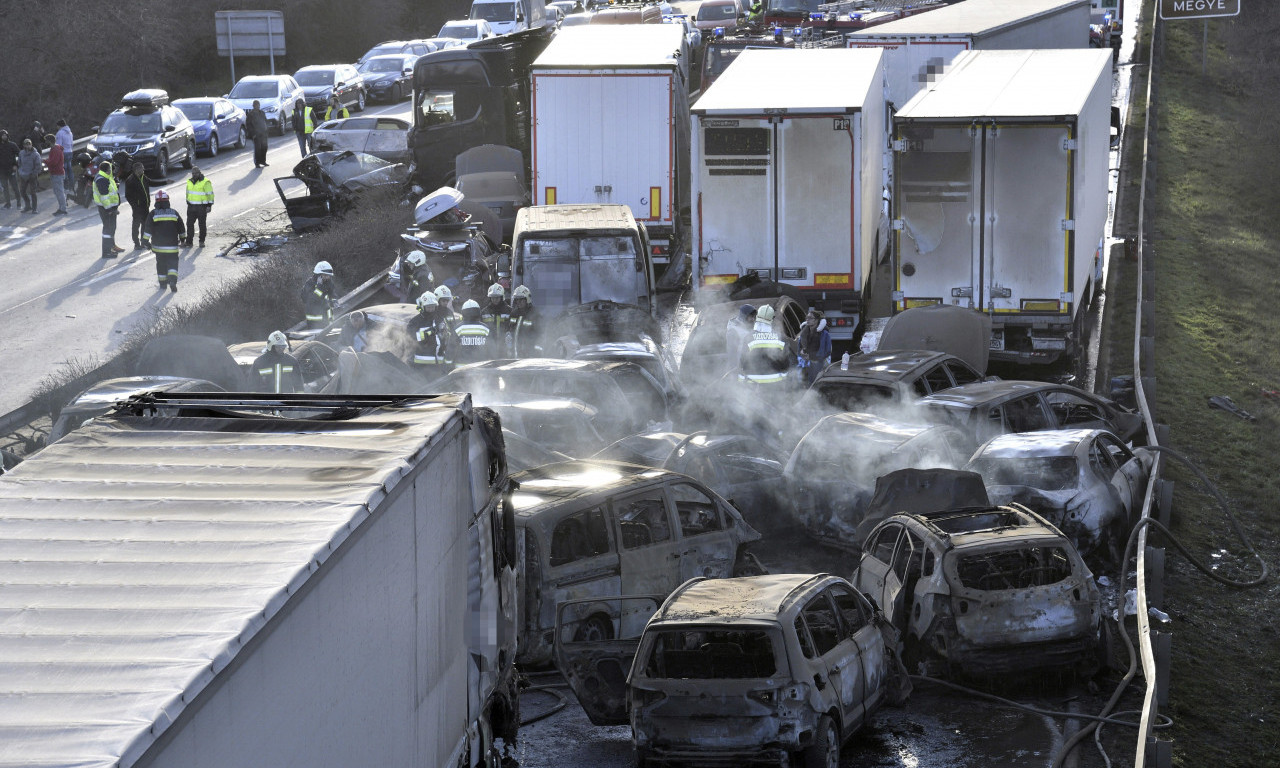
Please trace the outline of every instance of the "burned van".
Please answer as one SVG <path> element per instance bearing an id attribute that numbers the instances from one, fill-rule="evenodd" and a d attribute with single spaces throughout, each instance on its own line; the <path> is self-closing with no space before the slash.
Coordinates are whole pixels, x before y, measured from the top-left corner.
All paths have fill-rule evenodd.
<path id="1" fill-rule="evenodd" d="M 600 602 L 586 601 L 561 622 L 567 639 L 606 640 L 639 630 L 649 615 L 618 613 L 608 601 L 620 595 L 667 595 L 690 577 L 726 577 L 757 565 L 744 546 L 761 538 L 726 500 L 687 476 L 646 467 L 612 462 L 572 461 L 535 468 L 513 476 L 519 490 L 513 496 L 522 589 L 518 663 L 540 666 L 551 662 L 555 639 L 557 605 L 564 600 L 598 597 Z"/>

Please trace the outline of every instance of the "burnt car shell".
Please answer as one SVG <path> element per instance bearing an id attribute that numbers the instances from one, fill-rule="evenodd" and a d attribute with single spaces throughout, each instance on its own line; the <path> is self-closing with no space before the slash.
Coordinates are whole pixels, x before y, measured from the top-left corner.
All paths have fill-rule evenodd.
<path id="1" fill-rule="evenodd" d="M 273 179 L 278 195 L 282 201 L 294 229 L 300 231 L 320 226 L 327 217 L 347 211 L 359 195 L 376 190 L 399 192 L 406 184 L 409 170 L 402 164 L 393 164 L 369 154 L 347 151 L 314 153 L 303 158 L 293 169 L 293 176 Z M 298 181 L 305 185 L 307 194 L 290 196 L 285 190 L 285 184 Z"/>

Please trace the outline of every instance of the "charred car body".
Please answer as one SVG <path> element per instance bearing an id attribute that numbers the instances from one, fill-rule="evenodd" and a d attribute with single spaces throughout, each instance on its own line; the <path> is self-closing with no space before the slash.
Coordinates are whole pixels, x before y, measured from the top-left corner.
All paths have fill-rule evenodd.
<path id="1" fill-rule="evenodd" d="M 760 537 L 725 500 L 692 479 L 673 473 L 618 463 L 579 461 L 543 466 L 513 476 L 520 490 L 513 496 L 520 567 L 519 583 L 524 584 L 518 662 L 544 665 L 552 660 L 558 604 L 569 599 L 588 598 L 563 624 L 567 636 L 583 640 L 604 640 L 636 632 L 648 616 L 611 610 L 607 598 L 640 594 L 665 595 L 693 576 L 729 577 L 740 564 L 752 562 L 743 546 Z"/>
<path id="2" fill-rule="evenodd" d="M 859 591 L 871 595 L 902 634 L 904 660 L 909 669 L 977 676 L 991 676 L 1048 667 L 1076 667 L 1090 674 L 1097 670 L 1101 619 L 1100 595 L 1091 573 L 1069 540 L 1047 520 L 1019 505 L 896 514 L 883 521 L 869 535 L 853 581 Z"/>
<path id="3" fill-rule="evenodd" d="M 274 179 L 278 195 L 283 203 L 293 228 L 298 231 L 317 228 L 331 216 L 345 213 L 362 194 L 379 190 L 397 193 L 404 192 L 409 172 L 404 165 L 391 163 L 371 155 L 349 151 L 313 153 L 304 158 L 293 168 L 293 176 Z M 305 185 L 305 194 L 287 194 L 284 186 L 298 181 Z"/>

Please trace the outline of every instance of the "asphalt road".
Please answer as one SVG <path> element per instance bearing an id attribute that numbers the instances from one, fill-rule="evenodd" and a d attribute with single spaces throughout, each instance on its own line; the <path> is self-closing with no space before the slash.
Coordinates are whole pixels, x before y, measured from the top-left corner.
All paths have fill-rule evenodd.
<path id="1" fill-rule="evenodd" d="M 148 250 L 127 250 L 116 259 L 100 259 L 101 223 L 95 208 L 85 209 L 69 202 L 69 216 L 52 217 L 56 204 L 51 190 L 40 192 L 39 214 L 21 214 L 18 209 L 0 210 L 0 321 L 9 331 L 0 353 L 0 370 L 4 371 L 6 386 L 0 389 L 0 412 L 7 412 L 25 403 L 46 374 L 54 374 L 72 362 L 106 362 L 131 330 L 154 323 L 160 311 L 196 301 L 208 290 L 239 274 L 252 257 L 218 256 L 233 240 L 233 233 L 250 223 L 286 229 L 288 225 L 272 179 L 288 175 L 301 156 L 293 132 L 270 139 L 267 168 L 254 169 L 251 144 L 244 149 L 224 150 L 216 158 L 200 157 L 195 161 L 213 183 L 216 201 L 208 220 L 210 231 L 206 246 L 182 250 L 178 294 L 157 291 L 154 257 Z M 185 219 L 185 183 L 190 173 L 176 166 L 163 184 L 153 183 L 153 190 L 166 189 Z M 123 204 L 117 227 L 116 244 L 132 249 L 129 206 Z M 368 107 L 366 114 L 409 115 L 410 103 Z"/>

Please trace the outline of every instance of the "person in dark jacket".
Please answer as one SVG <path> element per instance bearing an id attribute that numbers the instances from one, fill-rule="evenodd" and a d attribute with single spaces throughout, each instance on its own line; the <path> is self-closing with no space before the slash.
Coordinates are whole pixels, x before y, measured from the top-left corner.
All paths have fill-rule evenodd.
<path id="1" fill-rule="evenodd" d="M 403 258 L 400 273 L 400 288 L 405 300 L 410 301 L 414 300 L 425 291 L 434 289 L 434 275 L 426 265 L 426 254 L 420 250 L 409 251 Z"/>
<path id="2" fill-rule="evenodd" d="M 310 151 L 311 136 L 318 122 L 314 110 L 306 104 L 304 99 L 296 102 L 292 121 L 296 137 L 299 143 L 301 155 L 305 158 Z"/>
<path id="3" fill-rule="evenodd" d="M 11 193 L 13 198 L 19 198 L 19 191 L 16 176 L 16 170 L 18 158 L 20 151 L 18 145 L 10 139 L 7 131 L 0 130 L 0 186 L 3 190 L 4 196 L 4 203 L 3 208 L 7 209 L 11 208 Z"/>
<path id="4" fill-rule="evenodd" d="M 831 338 L 826 321 L 819 310 L 811 308 L 797 337 L 798 349 L 798 364 L 804 375 L 805 385 L 811 385 L 818 375 L 831 362 Z"/>
<path id="5" fill-rule="evenodd" d="M 168 194 L 163 190 L 156 192 L 154 209 L 148 216 L 143 228 L 143 237 L 156 256 L 156 267 L 160 291 L 167 286 L 171 292 L 176 293 L 179 259 L 179 248 L 186 235 L 186 230 L 183 220 L 176 210 L 171 208 Z"/>
<path id="6" fill-rule="evenodd" d="M 23 142 L 22 150 L 19 152 L 17 171 L 20 195 L 24 204 L 23 213 L 37 213 L 37 202 L 38 180 L 42 167 L 42 160 L 40 151 L 35 148 L 31 139 L 27 138 Z"/>
<path id="7" fill-rule="evenodd" d="M 484 361 L 494 358 L 495 336 L 491 328 L 481 320 L 482 311 L 478 302 L 469 299 L 462 305 L 462 320 L 453 327 L 454 364 L 461 365 Z"/>
<path id="8" fill-rule="evenodd" d="M 413 368 L 422 372 L 432 380 L 447 373 L 451 367 L 451 356 L 449 346 L 450 331 L 441 318 L 438 299 L 433 291 L 425 291 L 417 300 L 418 314 L 408 322 L 407 328 L 414 345 Z"/>
<path id="9" fill-rule="evenodd" d="M 125 180 L 125 197 L 131 208 L 132 216 L 131 232 L 135 250 L 143 248 L 142 233 L 144 224 L 150 212 L 150 190 L 143 163 L 134 163 L 132 172 Z"/>
<path id="10" fill-rule="evenodd" d="M 45 142 L 46 133 L 40 121 L 35 121 L 32 128 L 29 132 L 27 138 L 32 141 L 33 146 L 37 152 L 41 152 L 48 147 Z"/>
<path id="11" fill-rule="evenodd" d="M 491 329 L 496 348 L 495 354 L 505 357 L 510 355 L 510 350 L 506 348 L 505 340 L 511 321 L 512 306 L 505 301 L 505 293 L 503 287 L 500 283 L 493 283 L 487 291 L 487 301 L 481 312 L 481 321 Z"/>
<path id="12" fill-rule="evenodd" d="M 276 394 L 301 392 L 304 388 L 300 363 L 288 350 L 288 340 L 283 332 L 276 330 L 269 335 L 266 349 L 254 362 L 251 368 L 251 385 L 256 391 Z"/>
<path id="13" fill-rule="evenodd" d="M 542 357 L 544 353 L 541 336 L 542 328 L 540 314 L 533 305 L 531 291 L 527 285 L 519 285 L 512 292 L 512 310 L 510 314 L 510 323 L 504 339 L 507 348 L 513 356 L 519 358 Z"/>
<path id="14" fill-rule="evenodd" d="M 309 328 L 315 330 L 323 329 L 334 319 L 333 310 L 336 304 L 335 294 L 336 290 L 334 282 L 332 266 L 326 261 L 319 261 L 314 268 L 312 277 L 307 281 L 301 293 L 305 316 Z"/>
<path id="15" fill-rule="evenodd" d="M 258 100 L 254 100 L 252 108 L 248 111 L 246 121 L 247 132 L 254 145 L 254 161 L 255 167 L 267 167 L 266 157 L 269 134 L 269 126 L 265 115 Z"/>

